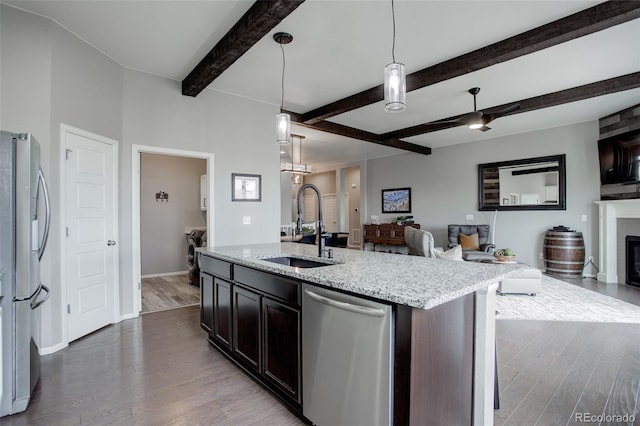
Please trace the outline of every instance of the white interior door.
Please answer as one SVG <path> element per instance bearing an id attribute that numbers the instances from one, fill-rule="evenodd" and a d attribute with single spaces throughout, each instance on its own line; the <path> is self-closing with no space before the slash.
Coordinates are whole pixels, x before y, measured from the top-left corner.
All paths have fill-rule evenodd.
<path id="1" fill-rule="evenodd" d="M 330 194 L 322 196 L 323 208 L 323 219 L 325 227 L 325 232 L 338 232 L 338 221 L 336 195 L 334 194 Z"/>
<path id="2" fill-rule="evenodd" d="M 303 195 L 303 223 L 310 223 L 314 222 L 318 220 L 317 213 L 317 199 L 316 195 Z"/>
<path id="3" fill-rule="evenodd" d="M 67 228 L 66 249 L 66 257 L 67 308 L 68 318 L 67 323 L 68 341 L 72 341 L 106 325 L 117 322 L 117 292 L 116 199 L 115 195 L 116 179 L 114 168 L 114 159 L 118 146 L 99 139 L 67 130 L 63 135 L 67 154 L 65 164 L 65 203 Z"/>

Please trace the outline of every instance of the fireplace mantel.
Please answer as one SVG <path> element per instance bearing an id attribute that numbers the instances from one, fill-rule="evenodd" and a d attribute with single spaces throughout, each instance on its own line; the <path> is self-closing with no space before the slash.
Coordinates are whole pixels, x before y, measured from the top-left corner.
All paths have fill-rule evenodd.
<path id="1" fill-rule="evenodd" d="M 599 206 L 599 248 L 600 270 L 597 276 L 597 280 L 608 283 L 619 283 L 617 273 L 617 218 L 640 218 L 640 199 L 626 199 L 621 200 L 595 201 Z"/>

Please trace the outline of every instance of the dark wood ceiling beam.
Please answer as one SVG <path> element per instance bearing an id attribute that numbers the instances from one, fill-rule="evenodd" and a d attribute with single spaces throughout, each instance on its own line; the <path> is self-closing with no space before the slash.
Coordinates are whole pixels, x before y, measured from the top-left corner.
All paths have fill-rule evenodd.
<path id="1" fill-rule="evenodd" d="M 291 121 L 308 128 L 364 141 L 420 154 L 427 155 L 431 155 L 431 148 L 424 146 L 407 142 L 396 138 L 381 138 L 380 135 L 370 132 L 328 121 L 323 121 L 313 124 L 309 124 L 303 123 L 301 114 L 286 111 L 291 115 Z"/>
<path id="2" fill-rule="evenodd" d="M 483 108 L 482 111 L 489 114 L 496 113 L 515 103 L 519 103 L 521 108 L 503 116 L 513 115 L 584 100 L 628 90 L 640 88 L 640 71 L 621 76 L 584 85 L 551 93 L 488 108 Z M 390 132 L 379 135 L 381 139 L 389 138 L 394 139 L 406 138 L 462 125 L 462 123 L 442 123 L 445 121 L 454 120 L 462 116 L 458 115 Z"/>
<path id="3" fill-rule="evenodd" d="M 227 33 L 187 76 L 182 82 L 182 94 L 188 96 L 196 96 L 220 75 L 286 17 L 305 1 L 303 0 L 257 0 L 249 9 L 234 25 Z"/>
<path id="4" fill-rule="evenodd" d="M 640 1 L 608 1 L 585 10 L 506 39 L 457 57 L 407 75 L 407 92 L 412 91 L 497 64 L 507 61 L 602 30 L 640 17 Z M 372 88 L 320 107 L 303 114 L 303 123 L 312 124 L 343 113 L 384 100 L 383 84 Z"/>

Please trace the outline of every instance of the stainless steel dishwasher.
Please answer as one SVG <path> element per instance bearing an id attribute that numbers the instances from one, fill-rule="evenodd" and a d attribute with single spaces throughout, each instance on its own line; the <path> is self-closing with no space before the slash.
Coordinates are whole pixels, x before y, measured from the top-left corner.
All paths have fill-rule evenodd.
<path id="1" fill-rule="evenodd" d="M 392 336 L 392 311 L 391 306 L 305 284 L 303 288 L 302 315 L 303 338 L 302 342 L 303 364 L 303 415 L 318 426 L 355 426 L 390 425 L 392 417 L 392 378 L 393 352 L 391 348 Z"/>

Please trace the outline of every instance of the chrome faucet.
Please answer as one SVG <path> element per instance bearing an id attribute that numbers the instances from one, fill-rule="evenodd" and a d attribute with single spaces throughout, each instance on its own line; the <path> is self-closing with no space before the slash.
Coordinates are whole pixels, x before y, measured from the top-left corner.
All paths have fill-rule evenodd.
<path id="1" fill-rule="evenodd" d="M 331 234 L 325 233 L 325 228 L 323 223 L 322 204 L 321 195 L 319 190 L 314 184 L 303 184 L 298 190 L 296 199 L 297 205 L 297 212 L 298 216 L 296 224 L 296 233 L 302 233 L 303 213 L 301 198 L 303 191 L 308 188 L 313 190 L 316 194 L 318 207 L 318 233 L 319 237 L 318 246 L 318 257 L 324 257 L 325 255 L 326 238 Z"/>

